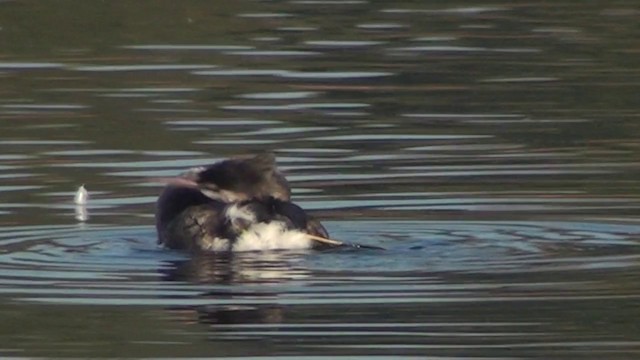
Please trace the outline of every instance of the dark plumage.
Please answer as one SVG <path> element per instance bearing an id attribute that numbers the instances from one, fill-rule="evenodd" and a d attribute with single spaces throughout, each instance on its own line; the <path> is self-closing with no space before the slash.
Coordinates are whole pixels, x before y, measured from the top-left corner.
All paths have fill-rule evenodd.
<path id="1" fill-rule="evenodd" d="M 197 182 L 206 190 L 217 191 L 230 195 L 222 200 L 227 202 L 254 198 L 263 199 L 270 197 L 286 201 L 290 201 L 290 188 L 284 176 L 278 171 L 273 154 L 268 153 L 249 158 L 231 159 L 216 163 L 206 168 L 198 174 Z"/>
<path id="2" fill-rule="evenodd" d="M 227 205 L 224 212 L 225 220 L 229 226 L 224 227 L 230 231 L 226 234 L 231 238 L 236 238 L 240 235 L 255 223 L 260 223 L 281 222 L 286 229 L 291 230 L 300 230 L 309 234 L 322 237 L 327 238 L 328 234 L 325 228 L 316 220 L 308 216 L 302 208 L 291 202 L 270 197 L 265 199 L 253 199 Z M 238 212 L 236 213 L 230 212 L 231 206 Z M 240 215 L 250 215 L 248 219 Z"/>

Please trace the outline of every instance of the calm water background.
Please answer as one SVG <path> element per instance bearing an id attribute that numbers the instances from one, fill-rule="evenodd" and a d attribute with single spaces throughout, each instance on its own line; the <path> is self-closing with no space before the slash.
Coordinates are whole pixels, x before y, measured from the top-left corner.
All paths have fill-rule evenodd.
<path id="1" fill-rule="evenodd" d="M 463 1 L 67 1 L 2 1 L 0 7 L 0 356 L 22 358 L 57 356 L 166 357 L 299 356 L 369 358 L 376 356 L 446 359 L 636 359 L 640 357 L 640 222 L 640 126 L 640 46 L 639 9 L 633 1 L 586 2 L 570 1 L 491 2 Z M 156 247 L 152 216 L 159 188 L 146 180 L 233 155 L 272 150 L 293 185 L 295 200 L 324 220 L 334 238 L 386 247 L 388 251 L 276 252 L 193 258 Z M 71 201 L 76 188 L 83 183 L 93 194 L 87 209 L 76 209 Z"/>

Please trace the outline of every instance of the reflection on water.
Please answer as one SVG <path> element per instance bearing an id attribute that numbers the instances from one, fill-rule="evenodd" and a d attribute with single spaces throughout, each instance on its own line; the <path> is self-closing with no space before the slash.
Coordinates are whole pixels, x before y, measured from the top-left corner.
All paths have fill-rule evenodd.
<path id="1" fill-rule="evenodd" d="M 182 1 L 171 6 L 141 2 L 71 1 L 61 4 L 42 2 L 0 2 L 0 30 L 4 38 L 0 77 L 0 355 L 27 358 L 38 356 L 90 357 L 316 356 L 320 358 L 534 358 L 629 359 L 639 357 L 640 344 L 634 319 L 638 318 L 639 210 L 637 11 L 624 4 L 580 4 L 572 2 L 493 3 L 489 5 L 456 1 L 442 5 L 401 1 L 315 1 L 206 3 Z M 324 220 L 332 235 L 342 240 L 384 247 L 385 251 L 346 249 L 321 252 L 297 251 L 196 256 L 156 248 L 152 206 L 160 189 L 147 181 L 237 154 L 273 150 L 294 189 L 294 200 Z M 83 183 L 92 195 L 86 207 L 73 204 L 74 191 Z"/>

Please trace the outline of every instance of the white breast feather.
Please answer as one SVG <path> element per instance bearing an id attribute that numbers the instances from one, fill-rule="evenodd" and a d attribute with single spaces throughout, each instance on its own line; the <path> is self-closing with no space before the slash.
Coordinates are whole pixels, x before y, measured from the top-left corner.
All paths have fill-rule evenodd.
<path id="1" fill-rule="evenodd" d="M 240 206 L 236 204 L 227 207 L 225 211 L 225 216 L 232 221 L 235 219 L 241 219 L 245 220 L 250 223 L 256 222 L 255 215 L 245 206 Z"/>
<path id="2" fill-rule="evenodd" d="M 311 248 L 311 241 L 305 233 L 299 231 L 286 229 L 283 223 L 279 222 L 271 222 L 269 223 L 258 223 L 253 225 L 247 230 L 237 239 L 232 248 L 234 252 L 265 250 L 288 249 L 307 249 Z"/>

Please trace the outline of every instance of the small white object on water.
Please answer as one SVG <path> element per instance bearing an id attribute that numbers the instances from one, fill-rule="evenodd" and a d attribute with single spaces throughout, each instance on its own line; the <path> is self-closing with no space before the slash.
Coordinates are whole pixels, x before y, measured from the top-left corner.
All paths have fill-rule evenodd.
<path id="1" fill-rule="evenodd" d="M 88 191 L 86 189 L 83 183 L 78 189 L 75 195 L 74 199 L 74 203 L 78 205 L 86 205 L 89 195 Z"/>
<path id="2" fill-rule="evenodd" d="M 87 221 L 89 217 L 88 212 L 86 206 L 89 196 L 89 194 L 83 183 L 78 189 L 74 197 L 74 203 L 76 204 L 75 211 L 75 217 L 78 221 L 83 222 Z"/>

